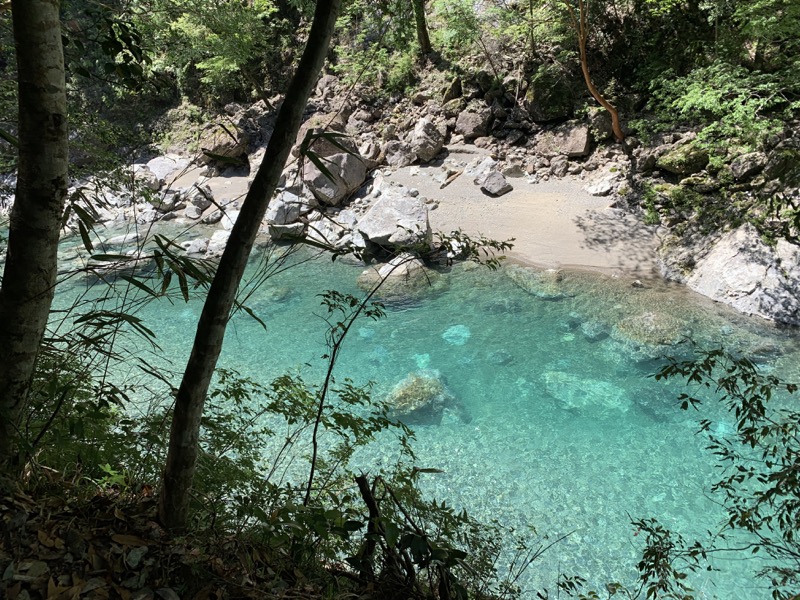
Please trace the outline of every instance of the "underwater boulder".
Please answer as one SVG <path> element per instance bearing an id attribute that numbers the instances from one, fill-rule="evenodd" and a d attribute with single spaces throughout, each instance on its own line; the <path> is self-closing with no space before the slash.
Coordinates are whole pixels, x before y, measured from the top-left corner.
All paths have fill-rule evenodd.
<path id="1" fill-rule="evenodd" d="M 671 348 L 679 344 L 689 336 L 691 331 L 686 322 L 674 315 L 666 312 L 650 311 L 624 318 L 615 325 L 612 331 L 612 338 L 623 346 L 625 351 L 633 358 L 639 360 L 645 360 L 659 357 L 669 352 Z"/>
<path id="2" fill-rule="evenodd" d="M 598 416 L 618 412 L 627 412 L 630 408 L 632 403 L 625 393 L 612 383 L 596 379 L 579 377 L 573 374 L 562 371 L 547 371 L 540 376 L 548 393 L 558 401 L 565 410 L 574 410 L 585 416 Z"/>
<path id="3" fill-rule="evenodd" d="M 532 295 L 544 300 L 560 300 L 568 295 L 563 285 L 564 279 L 564 273 L 557 269 L 549 269 L 543 270 L 517 265 L 511 265 L 503 271 L 517 287 Z"/>
<path id="4" fill-rule="evenodd" d="M 460 346 L 465 345 L 471 336 L 471 331 L 467 326 L 460 324 L 449 327 L 442 335 L 442 339 L 449 345 Z"/>
<path id="5" fill-rule="evenodd" d="M 422 261 L 407 252 L 397 256 L 387 263 L 368 267 L 358 277 L 357 284 L 363 291 L 370 291 L 383 280 L 375 295 L 376 299 L 389 304 L 401 304 L 412 303 L 429 293 L 440 289 L 446 283 L 439 273 L 426 267 Z"/>
<path id="6" fill-rule="evenodd" d="M 390 414 L 408 424 L 437 424 L 441 422 L 443 413 L 446 408 L 452 409 L 457 406 L 454 396 L 449 392 L 437 371 L 431 370 L 424 370 L 410 373 L 391 390 L 386 399 L 387 403 L 390 407 Z"/>

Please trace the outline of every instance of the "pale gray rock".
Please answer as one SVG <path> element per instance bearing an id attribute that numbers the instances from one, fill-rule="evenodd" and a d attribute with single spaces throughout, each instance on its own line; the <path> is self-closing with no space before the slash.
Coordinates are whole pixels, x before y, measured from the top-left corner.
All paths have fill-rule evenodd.
<path id="1" fill-rule="evenodd" d="M 165 155 L 151 159 L 146 166 L 160 180 L 165 180 L 170 176 L 188 167 L 190 161 L 186 158 L 175 155 Z"/>
<path id="2" fill-rule="evenodd" d="M 419 199 L 401 195 L 396 192 L 384 192 L 358 222 L 357 229 L 366 239 L 373 243 L 387 247 L 409 247 L 420 243 L 430 244 L 432 236 L 426 205 Z"/>
<path id="3" fill-rule="evenodd" d="M 154 195 L 150 198 L 150 202 L 157 211 L 164 212 L 169 212 L 175 210 L 182 201 L 182 197 L 180 191 L 167 191 L 159 195 Z"/>
<path id="4" fill-rule="evenodd" d="M 295 193 L 283 191 L 270 201 L 265 217 L 265 221 L 269 224 L 275 224 L 282 225 L 294 222 L 300 218 L 303 202 Z"/>
<path id="5" fill-rule="evenodd" d="M 614 180 L 606 178 L 585 187 L 586 192 L 593 196 L 597 196 L 600 197 L 609 195 L 614 187 Z"/>
<path id="6" fill-rule="evenodd" d="M 303 178 L 306 185 L 317 200 L 324 204 L 336 206 L 345 198 L 357 190 L 364 182 L 366 178 L 366 167 L 362 159 L 354 154 L 344 153 L 338 153 L 324 159 L 323 163 L 329 171 L 332 178 L 324 174 L 313 164 L 307 165 Z"/>
<path id="7" fill-rule="evenodd" d="M 304 223 L 299 223 L 283 224 L 270 224 L 268 227 L 269 235 L 273 240 L 290 239 L 296 239 L 302 237 L 305 227 Z"/>
<path id="8" fill-rule="evenodd" d="M 145 166 L 136 165 L 135 174 L 135 180 L 149 190 L 155 192 L 159 190 L 161 186 L 161 182 L 158 176 Z"/>
<path id="9" fill-rule="evenodd" d="M 222 210 L 217 209 L 205 216 L 201 219 L 201 223 L 209 225 L 217 224 L 221 221 L 223 214 Z"/>
<path id="10" fill-rule="evenodd" d="M 233 227 L 241 212 L 237 210 L 232 210 L 224 213 L 221 219 L 221 224 L 223 229 L 228 231 L 232 230 Z"/>
<path id="11" fill-rule="evenodd" d="M 213 233 L 208 243 L 206 250 L 207 256 L 220 256 L 224 250 L 231 233 L 225 230 L 218 230 Z"/>
<path id="12" fill-rule="evenodd" d="M 417 123 L 411 135 L 410 144 L 416 155 L 423 164 L 433 160 L 441 150 L 444 144 L 444 136 L 434 123 L 426 118 L 422 118 Z"/>
<path id="13" fill-rule="evenodd" d="M 482 191 L 491 196 L 501 196 L 513 190 L 513 187 L 500 172 L 492 170 L 485 178 L 480 186 Z"/>
<path id="14" fill-rule="evenodd" d="M 149 206 L 141 210 L 137 210 L 135 218 L 137 223 L 142 224 L 152 223 L 158 219 L 159 215 L 157 211 Z"/>
<path id="15" fill-rule="evenodd" d="M 525 171 L 521 165 L 517 164 L 511 164 L 503 168 L 501 172 L 507 178 L 520 178 L 525 176 Z"/>
<path id="16" fill-rule="evenodd" d="M 202 215 L 202 211 L 197 207 L 193 205 L 190 205 L 185 208 L 184 213 L 184 217 L 195 220 L 199 219 Z"/>
<path id="17" fill-rule="evenodd" d="M 730 169 L 733 176 L 737 181 L 743 181 L 751 178 L 761 172 L 767 164 L 767 156 L 761 152 L 753 152 L 747 154 L 741 155 L 735 158 L 730 164 Z"/>
<path id="18" fill-rule="evenodd" d="M 596 179 L 584 188 L 590 195 L 601 197 L 609 195 L 615 188 L 620 179 L 622 179 L 623 175 L 621 170 L 611 172 L 607 172 Z"/>
<path id="19" fill-rule="evenodd" d="M 478 186 L 487 177 L 489 173 L 496 169 L 498 164 L 496 160 L 488 156 L 482 159 L 476 159 L 467 166 L 464 170 L 464 175 L 474 177 L 474 181 Z M 457 171 L 450 170 L 451 175 Z"/>
<path id="20" fill-rule="evenodd" d="M 336 246 L 348 230 L 331 218 L 324 216 L 309 221 L 306 233 L 307 239 L 324 244 Z"/>
<path id="21" fill-rule="evenodd" d="M 543 132 L 537 137 L 535 148 L 537 153 L 547 156 L 563 155 L 572 158 L 588 156 L 591 151 L 591 134 L 588 124 L 574 123 L 567 123 L 552 130 Z"/>
<path id="22" fill-rule="evenodd" d="M 383 152 L 387 164 L 394 168 L 401 168 L 412 165 L 417 158 L 417 154 L 410 144 L 397 140 L 391 140 L 384 145 Z"/>
<path id="23" fill-rule="evenodd" d="M 687 283 L 690 288 L 717 301 L 727 304 L 745 313 L 756 315 L 790 325 L 800 325 L 800 248 L 783 240 L 779 241 L 774 249 L 768 247 L 761 240 L 757 231 L 753 226 L 746 224 L 722 236 L 706 256 L 699 260 Z"/>
<path id="24" fill-rule="evenodd" d="M 209 185 L 204 183 L 195 183 L 187 195 L 187 201 L 202 211 L 203 211 L 212 206 L 214 198 L 213 193 Z"/>
<path id="25" fill-rule="evenodd" d="M 187 254 L 204 254 L 208 247 L 209 243 L 209 239 L 205 238 L 196 238 L 198 239 L 189 240 L 185 241 L 180 244 L 181 246 Z"/>

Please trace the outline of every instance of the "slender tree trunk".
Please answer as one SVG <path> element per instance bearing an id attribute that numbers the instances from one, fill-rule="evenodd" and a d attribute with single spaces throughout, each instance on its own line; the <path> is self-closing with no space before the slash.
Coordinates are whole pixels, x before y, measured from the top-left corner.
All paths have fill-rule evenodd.
<path id="1" fill-rule="evenodd" d="M 14 462 L 17 454 L 18 428 L 33 374 L 35 362 L 46 325 L 53 296 L 57 269 L 57 248 L 64 201 L 67 190 L 68 149 L 65 74 L 59 15 L 59 0 L 13 0 L 11 5 L 18 71 L 19 133 L 19 155 L 16 194 L 10 218 L 7 257 L 0 289 L 0 467 L 7 467 Z"/>
<path id="2" fill-rule="evenodd" d="M 612 121 L 612 130 L 615 137 L 618 142 L 622 142 L 625 137 L 621 127 L 618 111 L 600 92 L 593 83 L 588 67 L 587 44 L 589 31 L 588 24 L 588 15 L 585 0 L 579 0 L 579 14 L 576 18 L 575 12 L 570 0 L 564 0 L 570 14 L 574 28 L 578 37 L 580 56 L 580 64 L 587 88 L 592 95 L 610 114 Z"/>
<path id="3" fill-rule="evenodd" d="M 425 14 L 425 0 L 412 0 L 413 9 L 415 18 L 417 37 L 421 53 L 424 55 L 430 54 L 432 50 Z"/>
<path id="4" fill-rule="evenodd" d="M 298 132 L 306 104 L 325 59 L 342 0 L 317 0 L 314 18 L 305 50 L 290 85 L 277 119 L 277 125 L 270 139 L 266 152 L 234 226 L 208 294 L 198 325 L 192 351 L 177 394 L 159 506 L 160 519 L 167 528 L 180 530 L 187 526 L 189 495 L 197 461 L 200 422 L 210 382 L 217 363 L 234 299 L 262 220 Z"/>

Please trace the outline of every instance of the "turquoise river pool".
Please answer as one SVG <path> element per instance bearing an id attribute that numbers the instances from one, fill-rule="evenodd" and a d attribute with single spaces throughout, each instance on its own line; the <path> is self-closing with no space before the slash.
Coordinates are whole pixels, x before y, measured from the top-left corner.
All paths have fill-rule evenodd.
<path id="1" fill-rule="evenodd" d="M 636 288 L 628 278 L 575 271 L 561 273 L 560 281 L 511 264 L 495 272 L 468 263 L 438 274 L 422 290 L 387 303 L 387 316 L 379 321 L 361 320 L 345 343 L 336 374 L 363 383 L 372 381 L 381 397 L 411 373 L 422 371 L 438 375 L 458 403 L 459 410 L 446 410 L 440 422 L 416 425 L 415 448 L 420 465 L 444 471 L 423 476 L 424 492 L 467 510 L 478 519 L 495 519 L 521 530 L 531 525 L 552 538 L 567 535 L 531 566 L 522 582 L 528 598 L 544 587 L 553 591 L 558 573 L 578 574 L 600 589 L 607 581 L 633 582 L 641 541 L 630 520 L 652 516 L 689 539 L 719 529 L 723 512 L 707 491 L 718 474 L 705 447 L 707 439 L 696 433 L 699 418 L 710 418 L 718 434 L 732 432 L 732 418 L 711 402 L 701 412 L 681 411 L 675 398 L 683 388 L 678 381 L 662 384 L 650 377 L 663 363 L 662 352 L 685 352 L 682 346 L 650 345 L 690 336 L 702 346 L 720 346 L 755 356 L 764 369 L 800 381 L 800 335 L 727 310 L 677 286 L 653 281 Z M 329 289 L 361 294 L 355 282 L 363 267 L 322 257 L 273 276 L 246 303 L 266 324 L 266 330 L 245 314 L 232 318 L 221 363 L 265 383 L 288 370 L 303 370 L 307 381 L 322 380 L 326 327 L 318 294 Z M 150 304 L 141 314 L 178 370 L 185 362 L 201 308 L 199 302 Z M 752 576 L 751 563 L 722 557 L 713 562 L 718 571 L 700 573 L 693 581 L 698 597 L 749 600 L 770 597 L 765 584 Z M 365 470 L 391 465 L 397 451 L 379 446 L 357 459 Z M 85 284 L 72 281 L 72 291 Z"/>

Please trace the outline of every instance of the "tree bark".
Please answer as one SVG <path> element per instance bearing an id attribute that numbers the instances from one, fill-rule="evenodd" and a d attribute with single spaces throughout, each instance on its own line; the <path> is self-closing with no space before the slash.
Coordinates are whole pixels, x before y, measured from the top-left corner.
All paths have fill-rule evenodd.
<path id="1" fill-rule="evenodd" d="M 412 0 L 413 9 L 415 18 L 417 37 L 421 54 L 426 55 L 432 53 L 432 46 L 430 40 L 425 13 L 425 0 Z"/>
<path id="2" fill-rule="evenodd" d="M 210 382 L 221 351 L 226 328 L 237 291 L 259 228 L 301 125 L 304 109 L 325 59 L 342 0 L 318 0 L 312 25 L 305 49 L 277 118 L 277 125 L 270 139 L 266 152 L 234 226 L 203 307 L 190 357 L 177 394 L 159 505 L 159 516 L 165 527 L 176 530 L 185 529 L 188 517 L 189 495 L 197 462 L 200 422 Z"/>
<path id="3" fill-rule="evenodd" d="M 13 0 L 11 5 L 18 71 L 19 138 L 19 155 L 16 194 L 10 218 L 7 255 L 0 292 L 0 467 L 9 467 L 17 458 L 18 428 L 33 375 L 36 360 L 52 302 L 57 271 L 57 250 L 63 206 L 67 191 L 68 147 L 65 75 L 59 11 L 60 0 Z"/>
<path id="4" fill-rule="evenodd" d="M 577 18 L 574 9 L 571 4 L 570 0 L 564 0 L 568 10 L 578 37 L 581 69 L 589 92 L 610 114 L 612 121 L 612 130 L 615 137 L 618 142 L 624 141 L 625 136 L 622 130 L 618 112 L 616 108 L 603 96 L 593 83 L 588 66 L 587 43 L 589 30 L 588 25 L 588 16 L 585 4 L 585 0 L 579 0 L 579 14 Z"/>

